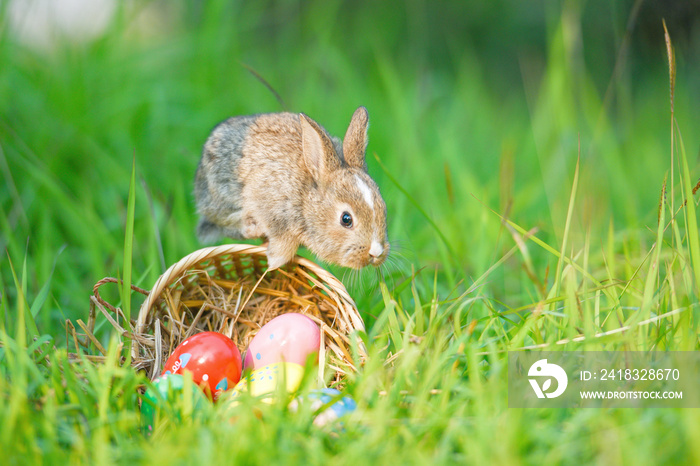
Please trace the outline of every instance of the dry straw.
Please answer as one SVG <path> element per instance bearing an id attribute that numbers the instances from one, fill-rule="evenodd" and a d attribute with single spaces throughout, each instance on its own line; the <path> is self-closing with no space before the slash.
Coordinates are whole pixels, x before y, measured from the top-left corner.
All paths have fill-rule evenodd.
<path id="1" fill-rule="evenodd" d="M 351 297 L 341 282 L 326 270 L 306 259 L 299 257 L 280 269 L 268 271 L 266 263 L 266 248 L 261 246 L 232 244 L 201 249 L 188 255 L 170 267 L 156 282 L 150 292 L 131 286 L 147 296 L 140 308 L 137 320 L 126 325 L 121 310 L 112 306 L 100 297 L 99 287 L 116 279 L 104 279 L 96 284 L 91 298 L 90 317 L 88 323 L 78 320 L 78 326 L 85 332 L 81 338 L 72 323 L 67 322 L 67 328 L 76 346 L 93 346 L 104 355 L 105 351 L 93 334 L 96 309 L 104 315 L 121 336 L 131 339 L 131 360 L 133 367 L 145 371 L 152 378 L 158 376 L 166 359 L 177 346 L 189 336 L 202 331 L 217 331 L 233 339 L 242 352 L 261 327 L 273 318 L 284 313 L 297 312 L 308 316 L 318 324 L 322 331 L 319 371 L 319 378 L 325 382 L 338 382 L 347 374 L 356 370 L 366 357 L 364 345 L 354 332 L 364 329 L 364 324 Z M 328 378 L 327 369 L 333 371 Z M 100 360 L 100 355 L 91 359 Z"/>

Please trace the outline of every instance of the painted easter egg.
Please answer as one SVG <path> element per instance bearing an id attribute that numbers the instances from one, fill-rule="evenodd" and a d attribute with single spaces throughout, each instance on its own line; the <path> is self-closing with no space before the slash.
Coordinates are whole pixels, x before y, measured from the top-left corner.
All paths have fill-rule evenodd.
<path id="1" fill-rule="evenodd" d="M 298 313 L 287 313 L 276 317 L 263 326 L 251 341 L 245 354 L 244 365 L 244 370 L 248 369 L 255 370 L 273 363 L 286 362 L 304 365 L 311 354 L 317 362 L 321 338 L 319 326 L 310 318 Z"/>
<path id="2" fill-rule="evenodd" d="M 166 362 L 162 375 L 171 373 L 176 374 L 181 374 L 185 371 L 191 372 L 193 381 L 202 388 L 209 397 L 217 400 L 222 392 L 234 386 L 239 382 L 241 374 L 241 357 L 240 352 L 234 342 L 229 338 L 217 332 L 202 332 L 189 337 L 178 346 Z"/>
<path id="3" fill-rule="evenodd" d="M 263 401 L 270 402 L 274 402 L 274 395 L 278 393 L 283 383 L 285 393 L 293 393 L 298 389 L 302 381 L 304 373 L 304 366 L 298 364 L 285 362 L 279 362 L 262 367 L 252 372 L 241 380 L 234 388 L 231 396 L 231 400 L 235 400 L 244 393 L 248 393 L 253 397 L 260 397 Z"/>
<path id="4" fill-rule="evenodd" d="M 323 426 L 333 422 L 346 415 L 350 414 L 356 410 L 356 403 L 350 396 L 341 396 L 341 392 L 336 389 L 330 388 L 324 388 L 317 390 L 312 390 L 309 394 L 304 397 L 299 397 L 292 401 L 289 406 L 290 411 L 296 412 L 301 403 L 310 403 L 310 409 L 313 411 L 321 411 L 315 416 L 313 423 L 317 426 Z"/>
<path id="5" fill-rule="evenodd" d="M 179 374 L 168 374 L 153 381 L 146 391 L 141 406 L 141 410 L 142 424 L 144 431 L 148 434 L 152 433 L 156 424 L 157 413 L 163 409 L 169 409 L 175 412 L 177 418 L 182 418 L 184 413 L 191 415 L 202 408 L 208 401 L 201 390 L 192 382 L 191 387 L 192 399 L 189 405 L 183 397 L 185 385 L 185 381 L 183 376 Z"/>

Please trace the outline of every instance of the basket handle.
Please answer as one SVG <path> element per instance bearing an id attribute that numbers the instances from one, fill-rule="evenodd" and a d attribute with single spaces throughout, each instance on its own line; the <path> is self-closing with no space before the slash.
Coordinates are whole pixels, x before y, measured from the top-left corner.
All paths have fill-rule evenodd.
<path id="1" fill-rule="evenodd" d="M 109 283 L 113 283 L 122 284 L 123 280 L 110 277 L 106 277 L 96 283 L 93 288 L 93 293 L 98 302 L 106 308 L 117 314 L 119 313 L 116 307 L 113 306 L 102 298 L 99 293 L 99 288 L 105 284 Z M 136 286 L 132 284 L 131 289 L 140 293 L 146 296 L 149 296 L 149 291 Z"/>

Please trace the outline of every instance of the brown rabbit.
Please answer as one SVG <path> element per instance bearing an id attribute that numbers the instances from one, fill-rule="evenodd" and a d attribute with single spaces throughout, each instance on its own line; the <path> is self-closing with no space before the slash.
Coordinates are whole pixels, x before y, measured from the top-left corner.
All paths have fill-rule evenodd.
<path id="1" fill-rule="evenodd" d="M 363 106 L 354 112 L 343 141 L 332 137 L 318 124 L 304 114 L 276 113 L 234 117 L 219 124 L 206 141 L 196 175 L 195 194 L 199 216 L 198 235 L 201 241 L 210 242 L 221 236 L 236 238 L 267 238 L 269 242 L 267 253 L 269 269 L 275 269 L 289 262 L 295 255 L 298 246 L 304 245 L 322 260 L 357 269 L 371 264 L 377 266 L 384 262 L 390 250 L 386 230 L 386 207 L 376 184 L 368 175 L 365 157 L 367 142 L 368 112 Z"/>

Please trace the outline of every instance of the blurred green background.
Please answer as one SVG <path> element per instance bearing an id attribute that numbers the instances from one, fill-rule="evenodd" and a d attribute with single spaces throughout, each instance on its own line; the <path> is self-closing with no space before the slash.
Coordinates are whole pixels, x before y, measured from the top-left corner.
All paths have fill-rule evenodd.
<path id="1" fill-rule="evenodd" d="M 568 1 L 338 2 L 137 1 L 121 3 L 103 0 L 77 13 L 40 13 L 48 2 L 4 2 L 0 43 L 0 244 L 18 270 L 26 264 L 29 296 L 35 296 L 50 279 L 50 295 L 39 318 L 43 332 L 60 333 L 62 319 L 85 316 L 93 283 L 105 276 L 118 276 L 123 268 L 124 229 L 131 162 L 135 158 L 138 179 L 133 260 L 135 283 L 148 289 L 164 268 L 199 246 L 194 234 L 193 176 L 203 143 L 215 124 L 231 115 L 287 110 L 306 112 L 334 134 L 343 135 L 354 108 L 365 104 L 370 114 L 369 166 L 388 203 L 390 237 L 397 251 L 390 272 L 400 279 L 421 268 L 438 268 L 440 289 L 446 293 L 482 274 L 513 244 L 491 208 L 556 245 L 561 237 L 580 140 L 581 178 L 572 238 L 577 245 L 587 233 L 597 248 L 613 227 L 617 235 L 630 235 L 645 244 L 645 227 L 654 225 L 663 175 L 670 168 L 670 115 L 668 73 L 662 23 L 665 17 L 677 51 L 678 70 L 675 109 L 693 165 L 696 169 L 700 92 L 699 2 Z M 484 291 L 514 306 L 528 302 L 531 284 L 518 263 L 507 264 L 490 276 Z M 379 299 L 375 288 L 355 279 L 351 290 L 363 310 Z M 3 253 L 0 263 L 4 299 L 14 299 L 8 257 Z M 533 250 L 536 268 L 544 273 L 552 258 Z M 265 79 L 283 98 L 284 107 L 250 70 Z"/>

